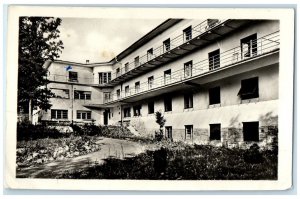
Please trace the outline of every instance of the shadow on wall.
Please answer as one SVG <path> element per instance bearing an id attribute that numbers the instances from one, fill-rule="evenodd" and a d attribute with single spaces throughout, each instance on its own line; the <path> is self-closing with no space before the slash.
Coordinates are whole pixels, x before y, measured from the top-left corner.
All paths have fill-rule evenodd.
<path id="1" fill-rule="evenodd" d="M 278 115 L 274 116 L 273 117 L 273 112 L 271 111 L 267 113 L 263 115 L 262 114 L 259 118 L 260 123 L 261 121 L 261 126 L 277 126 L 278 122 Z"/>
<path id="2" fill-rule="evenodd" d="M 239 124 L 239 120 L 238 119 L 240 114 L 239 114 L 235 117 L 231 118 L 229 123 L 229 127 L 237 127 Z"/>

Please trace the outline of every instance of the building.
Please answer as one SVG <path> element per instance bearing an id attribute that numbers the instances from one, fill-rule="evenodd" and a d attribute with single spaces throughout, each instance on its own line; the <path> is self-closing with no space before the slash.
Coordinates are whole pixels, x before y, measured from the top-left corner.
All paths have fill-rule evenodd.
<path id="1" fill-rule="evenodd" d="M 143 135 L 153 135 L 158 126 L 155 122 L 155 111 L 161 111 L 166 119 L 165 130 L 165 138 L 195 143 L 209 143 L 226 145 L 230 146 L 256 142 L 263 146 L 269 143 L 274 128 L 277 128 L 278 120 L 279 46 L 279 21 L 274 20 L 216 19 L 197 20 L 183 19 L 168 19 L 123 51 L 114 59 L 105 63 L 87 63 L 83 64 L 64 61 L 45 62 L 45 66 L 49 72 L 48 78 L 51 82 L 48 86 L 58 96 L 50 101 L 53 105 L 50 111 L 43 114 L 42 121 L 89 122 L 93 121 L 97 124 L 106 125 L 117 125 L 121 124 L 133 127 Z"/>

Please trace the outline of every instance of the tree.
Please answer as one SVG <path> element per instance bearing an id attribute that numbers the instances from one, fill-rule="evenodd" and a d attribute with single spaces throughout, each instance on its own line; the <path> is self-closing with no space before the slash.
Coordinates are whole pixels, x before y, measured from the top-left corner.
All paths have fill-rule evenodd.
<path id="1" fill-rule="evenodd" d="M 47 88 L 48 81 L 46 77 L 47 75 L 47 70 L 42 65 L 48 60 L 53 60 L 59 57 L 59 55 L 62 51 L 63 47 L 63 42 L 59 40 L 60 32 L 58 29 L 61 23 L 61 18 L 45 17 L 19 17 L 19 46 L 18 50 L 19 54 L 18 61 L 18 108 L 29 112 L 29 118 L 31 118 L 31 113 L 33 109 L 39 108 L 43 110 L 48 110 L 51 106 L 48 99 L 55 95 Z"/>
<path id="2" fill-rule="evenodd" d="M 165 124 L 166 120 L 162 114 L 161 112 L 157 111 L 156 113 L 155 111 L 156 122 L 159 126 L 159 132 L 156 132 L 155 135 L 156 139 L 160 141 L 163 137 L 163 128 Z"/>

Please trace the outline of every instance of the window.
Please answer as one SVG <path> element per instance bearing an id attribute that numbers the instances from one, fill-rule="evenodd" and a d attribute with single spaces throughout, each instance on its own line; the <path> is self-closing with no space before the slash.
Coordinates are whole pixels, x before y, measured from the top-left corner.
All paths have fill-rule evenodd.
<path id="1" fill-rule="evenodd" d="M 209 105 L 218 104 L 220 104 L 220 87 L 213 87 L 215 88 L 210 88 L 209 91 Z"/>
<path id="2" fill-rule="evenodd" d="M 164 71 L 164 83 L 167 84 L 171 82 L 171 69 Z"/>
<path id="3" fill-rule="evenodd" d="M 111 96 L 110 92 L 105 92 L 103 93 L 104 97 L 104 103 L 109 102 L 111 98 Z"/>
<path id="4" fill-rule="evenodd" d="M 170 97 L 166 97 L 164 100 L 165 113 L 166 112 L 172 111 L 172 98 Z"/>
<path id="5" fill-rule="evenodd" d="M 185 125 L 185 139 L 188 140 L 193 138 L 193 125 Z"/>
<path id="6" fill-rule="evenodd" d="M 76 72 L 69 71 L 69 81 L 72 82 L 78 82 L 78 73 Z"/>
<path id="7" fill-rule="evenodd" d="M 117 99 L 121 98 L 120 97 L 120 89 L 119 89 L 116 91 L 117 95 Z"/>
<path id="8" fill-rule="evenodd" d="M 131 114 L 130 107 L 125 108 L 123 109 L 124 113 L 124 117 L 131 117 Z"/>
<path id="9" fill-rule="evenodd" d="M 189 27 L 183 30 L 183 32 L 184 42 L 188 41 L 192 39 L 192 26 L 189 26 Z"/>
<path id="10" fill-rule="evenodd" d="M 153 114 L 154 112 L 154 101 L 150 101 L 152 102 L 148 102 L 148 114 Z"/>
<path id="11" fill-rule="evenodd" d="M 134 116 L 140 116 L 141 114 L 141 105 L 137 105 L 133 107 Z"/>
<path id="12" fill-rule="evenodd" d="M 220 49 L 216 50 L 212 52 L 211 51 L 208 55 L 209 59 L 209 70 L 212 70 L 220 67 L 220 50 L 218 50 Z"/>
<path id="13" fill-rule="evenodd" d="M 91 100 L 91 91 L 83 91 L 75 90 L 74 93 L 74 99 L 87 100 Z"/>
<path id="14" fill-rule="evenodd" d="M 91 120 L 91 111 L 77 111 L 77 119 L 90 120 Z"/>
<path id="15" fill-rule="evenodd" d="M 63 89 L 55 88 L 51 88 L 51 91 L 55 94 L 55 98 L 69 99 L 69 89 Z"/>
<path id="16" fill-rule="evenodd" d="M 210 140 L 221 140 L 221 124 L 210 124 Z"/>
<path id="17" fill-rule="evenodd" d="M 129 87 L 129 85 L 125 87 L 125 96 L 126 96 L 130 95 L 129 90 L 130 92 Z"/>
<path id="18" fill-rule="evenodd" d="M 118 77 L 120 74 L 120 68 L 117 68 L 116 71 L 116 76 Z"/>
<path id="19" fill-rule="evenodd" d="M 139 56 L 137 56 L 137 58 L 136 56 L 134 60 L 135 66 L 136 67 L 138 67 L 140 64 L 139 60 Z"/>
<path id="20" fill-rule="evenodd" d="M 68 110 L 64 110 L 52 109 L 51 112 L 51 119 L 68 119 Z"/>
<path id="21" fill-rule="evenodd" d="M 163 42 L 163 52 L 166 52 L 170 50 L 170 38 L 169 38 Z"/>
<path id="22" fill-rule="evenodd" d="M 155 77 L 151 76 L 149 77 L 148 78 L 148 89 L 149 89 L 153 88 L 154 78 Z"/>
<path id="23" fill-rule="evenodd" d="M 258 98 L 259 96 L 259 92 L 258 77 L 253 77 L 255 78 L 246 79 L 241 81 L 241 87 L 238 93 L 238 94 L 242 100 L 250 99 L 254 98 Z"/>
<path id="24" fill-rule="evenodd" d="M 111 72 L 100 72 L 99 75 L 99 84 L 104 84 L 108 83 L 111 79 Z"/>
<path id="25" fill-rule="evenodd" d="M 126 73 L 129 69 L 129 63 L 127 63 L 129 62 L 125 63 L 125 71 Z"/>
<path id="26" fill-rule="evenodd" d="M 192 76 L 192 68 L 193 62 L 191 61 L 187 62 L 184 64 L 184 77 L 187 78 Z"/>
<path id="27" fill-rule="evenodd" d="M 243 122 L 243 131 L 244 141 L 259 141 L 259 122 Z"/>
<path id="28" fill-rule="evenodd" d="M 191 93 L 189 94 L 185 94 L 184 97 L 184 107 L 185 109 L 192 108 L 193 108 L 193 94 Z"/>
<path id="29" fill-rule="evenodd" d="M 135 85 L 135 93 L 138 93 L 140 90 L 140 82 L 136 82 Z"/>
<path id="30" fill-rule="evenodd" d="M 165 126 L 165 137 L 169 139 L 172 139 L 172 126 Z"/>
<path id="31" fill-rule="evenodd" d="M 254 35 L 251 35 L 245 38 L 241 39 L 241 49 L 242 59 L 249 57 L 251 57 L 257 55 L 257 34 L 252 34 Z"/>
<path id="32" fill-rule="evenodd" d="M 147 53 L 147 61 L 151 60 L 153 57 L 153 48 L 152 48 L 148 50 Z"/>

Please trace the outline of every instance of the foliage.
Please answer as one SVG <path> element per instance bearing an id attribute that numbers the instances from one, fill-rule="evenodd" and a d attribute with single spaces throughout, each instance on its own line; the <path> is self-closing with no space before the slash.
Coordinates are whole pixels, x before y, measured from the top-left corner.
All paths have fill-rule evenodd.
<path id="1" fill-rule="evenodd" d="M 59 40 L 60 32 L 58 28 L 61 23 L 61 18 L 45 17 L 19 17 L 19 47 L 18 68 L 19 66 L 18 75 L 18 103 L 19 107 L 25 110 L 29 110 L 29 101 L 31 100 L 32 104 L 32 108 L 39 108 L 47 111 L 51 106 L 49 102 L 49 98 L 55 95 L 46 87 L 48 80 L 46 79 L 47 71 L 43 66 L 46 60 L 53 60 L 59 57 L 59 55 L 62 51 L 63 47 L 63 42 Z"/>
<path id="2" fill-rule="evenodd" d="M 258 164 L 256 163 L 261 163 L 263 160 L 262 155 L 259 150 L 259 146 L 255 143 L 256 144 L 251 145 L 248 151 L 247 149 L 243 155 L 245 162 L 249 163 Z"/>
<path id="3" fill-rule="evenodd" d="M 155 138 L 157 141 L 161 141 L 163 138 L 163 128 L 166 122 L 166 120 L 162 114 L 161 112 L 157 111 L 156 113 L 155 111 L 156 122 L 159 126 L 160 127 L 159 131 L 155 131 Z"/>

